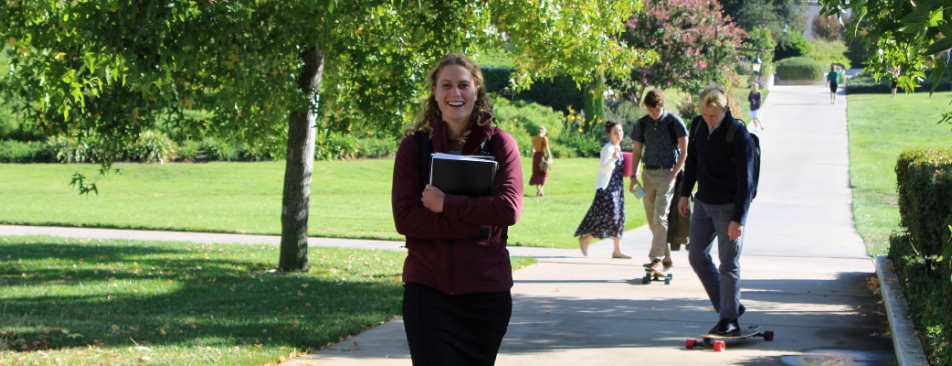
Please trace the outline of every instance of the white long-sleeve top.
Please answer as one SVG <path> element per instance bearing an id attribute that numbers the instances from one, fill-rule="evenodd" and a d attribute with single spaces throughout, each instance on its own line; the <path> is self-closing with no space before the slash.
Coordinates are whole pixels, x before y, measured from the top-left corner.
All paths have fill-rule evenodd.
<path id="1" fill-rule="evenodd" d="M 617 160 L 624 158 L 620 147 L 612 144 L 609 142 L 604 145 L 600 153 L 600 164 L 595 187 L 596 190 L 607 188 L 614 168 Z M 617 151 L 619 159 L 613 158 L 613 154 Z"/>

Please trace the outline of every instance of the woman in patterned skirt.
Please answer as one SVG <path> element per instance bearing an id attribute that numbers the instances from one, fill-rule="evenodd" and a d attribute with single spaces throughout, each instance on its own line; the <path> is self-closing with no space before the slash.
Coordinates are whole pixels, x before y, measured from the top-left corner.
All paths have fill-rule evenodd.
<path id="1" fill-rule="evenodd" d="M 620 245 L 625 225 L 624 194 L 623 179 L 624 163 L 622 151 L 619 145 L 624 135 L 621 125 L 613 121 L 607 121 L 604 126 L 610 141 L 601 149 L 599 171 L 597 176 L 595 197 L 592 205 L 574 235 L 579 238 L 582 253 L 587 256 L 588 246 L 594 237 L 603 239 L 610 235 L 614 240 L 613 258 L 630 259 L 630 257 L 621 253 Z"/>

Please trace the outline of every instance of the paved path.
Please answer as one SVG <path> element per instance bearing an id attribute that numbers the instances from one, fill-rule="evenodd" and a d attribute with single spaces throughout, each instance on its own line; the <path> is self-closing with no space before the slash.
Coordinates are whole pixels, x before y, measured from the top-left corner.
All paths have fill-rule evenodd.
<path id="1" fill-rule="evenodd" d="M 628 261 L 610 259 L 611 245 L 608 240 L 593 244 L 588 258 L 573 250 L 510 247 L 511 254 L 537 256 L 540 263 L 515 272 L 514 313 L 496 365 L 629 365 L 658 363 L 668 365 L 896 365 L 891 340 L 881 335 L 887 327 L 877 298 L 865 287 L 866 279 L 874 270 L 852 220 L 848 170 L 848 141 L 845 119 L 845 95 L 836 106 L 828 104 L 828 92 L 820 86 L 780 86 L 773 88 L 762 113 L 768 131 L 760 132 L 764 164 L 758 196 L 752 205 L 742 261 L 743 300 L 749 311 L 741 319 L 742 324 L 761 324 L 777 333 L 774 343 L 758 339 L 728 343 L 727 352 L 684 351 L 684 341 L 707 331 L 717 319 L 698 280 L 688 265 L 686 251 L 674 252 L 674 280 L 669 287 L 659 283 L 641 285 L 642 262 L 646 260 L 650 234 L 645 227 L 626 232 L 622 250 L 636 258 Z M 281 365 L 410 365 L 402 322 L 399 318 L 315 353 Z M 0 226 L 0 235 L 36 234 L 106 238 L 185 240 L 200 242 L 277 243 L 276 237 L 141 231 Z M 398 249 L 401 243 L 358 240 L 312 239 L 311 245 Z"/>

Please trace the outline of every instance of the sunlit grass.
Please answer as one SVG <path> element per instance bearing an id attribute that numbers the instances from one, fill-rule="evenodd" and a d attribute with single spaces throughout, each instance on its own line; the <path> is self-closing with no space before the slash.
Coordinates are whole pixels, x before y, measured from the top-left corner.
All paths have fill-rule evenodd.
<path id="1" fill-rule="evenodd" d="M 71 176 L 76 171 L 96 175 L 97 165 L 33 164 L 0 164 L 0 222 L 12 224 L 80 226 L 280 235 L 280 209 L 284 162 L 255 163 L 170 164 L 166 165 L 120 164 L 121 174 L 108 176 L 99 181 L 99 195 L 80 196 L 67 185 Z M 315 237 L 331 237 L 403 240 L 394 227 L 390 198 L 393 160 L 315 162 L 310 201 L 309 234 Z M 534 187 L 526 185 L 523 212 L 518 223 L 510 229 L 510 245 L 571 248 L 578 244 L 572 236 L 593 199 L 598 159 L 556 159 L 546 189 L 546 197 L 536 199 Z M 646 223 L 641 202 L 627 194 L 627 229 Z M 531 159 L 523 159 L 524 180 L 528 182 L 531 172 Z"/>
<path id="2" fill-rule="evenodd" d="M 918 93 L 910 96 L 899 93 L 894 99 L 888 94 L 858 94 L 848 95 L 848 117 L 850 141 L 850 178 L 853 191 L 853 210 L 857 230 L 864 239 L 870 255 L 885 254 L 888 250 L 888 237 L 892 232 L 900 229 L 895 167 L 899 154 L 906 149 L 947 148 L 952 145 L 952 133 L 948 124 L 936 125 L 942 113 L 948 110 L 952 92 L 934 93 L 930 100 L 928 93 Z"/>
<path id="3" fill-rule="evenodd" d="M 264 245 L 204 245 L 189 243 L 66 239 L 45 237 L 0 237 L 0 300 L 3 311 L 0 320 L 0 363 L 84 365 L 135 365 L 148 363 L 159 365 L 271 365 L 310 348 L 319 348 L 377 325 L 401 314 L 403 252 L 326 248 L 309 248 L 311 272 L 285 275 L 267 273 L 277 260 L 277 246 Z M 513 258 L 514 269 L 535 263 L 532 258 Z"/>

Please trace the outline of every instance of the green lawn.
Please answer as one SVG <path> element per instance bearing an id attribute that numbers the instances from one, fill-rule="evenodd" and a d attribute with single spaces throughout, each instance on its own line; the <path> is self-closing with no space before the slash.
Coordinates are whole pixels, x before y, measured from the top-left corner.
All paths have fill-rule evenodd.
<path id="1" fill-rule="evenodd" d="M 888 94 L 856 94 L 848 96 L 848 113 L 850 144 L 850 177 L 853 190 L 853 208 L 857 229 L 865 241 L 870 255 L 886 254 L 888 247 L 888 235 L 899 228 L 898 196 L 896 190 L 896 176 L 894 170 L 898 156 L 903 150 L 952 146 L 952 133 L 948 124 L 940 125 L 935 124 L 947 109 L 952 92 L 936 93 L 930 100 L 928 93 L 919 93 L 909 96 L 899 93 L 894 99 Z"/>
<path id="2" fill-rule="evenodd" d="M 280 234 L 280 206 L 284 162 L 236 163 L 200 164 L 118 164 L 121 175 L 111 175 L 99 181 L 99 195 L 79 196 L 67 184 L 75 171 L 95 175 L 99 166 L 87 164 L 0 164 L 0 223 L 15 224 L 83 226 L 262 234 Z M 312 188 L 309 232 L 311 236 L 403 240 L 394 229 L 390 199 L 393 160 L 315 162 Z M 535 188 L 527 185 L 521 220 L 509 231 L 511 245 L 569 248 L 577 246 L 574 232 L 592 201 L 598 159 L 557 159 L 554 164 L 544 198 L 535 198 Z M 642 202 L 627 194 L 627 228 L 635 228 L 646 223 Z M 523 159 L 525 182 L 531 175 L 531 159 Z"/>
<path id="3" fill-rule="evenodd" d="M 399 279 L 406 252 L 310 247 L 311 271 L 305 274 L 278 275 L 267 273 L 277 259 L 277 247 L 265 245 L 207 245 L 164 242 L 83 240 L 42 237 L 0 237 L 0 301 L 3 308 L 0 328 L 0 364 L 83 364 L 134 365 L 150 363 L 161 365 L 251 365 L 274 364 L 293 353 L 321 347 L 384 322 L 400 314 L 402 283 Z M 532 258 L 513 258 L 514 269 L 534 263 Z"/>

